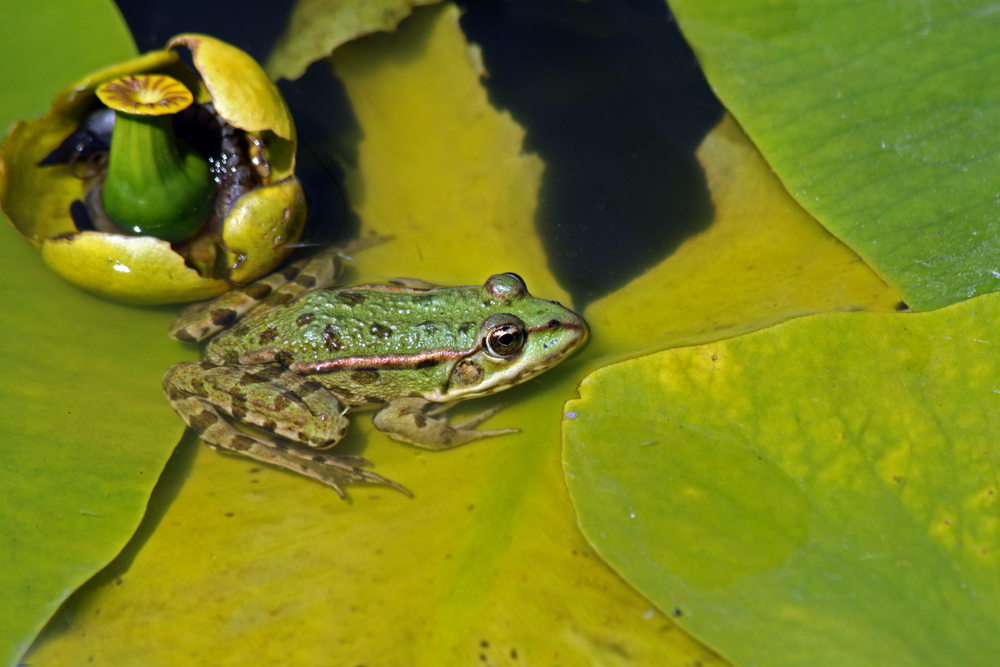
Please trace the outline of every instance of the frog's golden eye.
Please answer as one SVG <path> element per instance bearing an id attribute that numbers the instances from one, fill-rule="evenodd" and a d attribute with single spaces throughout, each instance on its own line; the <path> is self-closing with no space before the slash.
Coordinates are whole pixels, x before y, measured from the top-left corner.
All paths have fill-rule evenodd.
<path id="1" fill-rule="evenodd" d="M 488 331 L 485 337 L 485 346 L 489 354 L 500 357 L 509 357 L 519 352 L 523 347 L 526 338 L 524 328 L 516 323 L 507 322 L 494 327 Z"/>
<path id="2" fill-rule="evenodd" d="M 485 342 L 488 352 L 495 356 L 506 357 L 511 356 L 522 349 L 525 339 L 524 330 L 513 324 L 505 324 L 497 327 L 488 332 Z"/>

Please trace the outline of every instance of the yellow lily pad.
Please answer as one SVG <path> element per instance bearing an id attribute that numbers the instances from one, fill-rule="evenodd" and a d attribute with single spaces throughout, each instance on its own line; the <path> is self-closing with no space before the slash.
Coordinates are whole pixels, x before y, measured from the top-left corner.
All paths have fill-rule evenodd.
<path id="1" fill-rule="evenodd" d="M 433 4 L 440 0 L 297 0 L 290 17 L 288 25 L 275 47 L 266 65 L 267 72 L 275 80 L 281 78 L 298 79 L 311 64 L 330 55 L 336 48 L 349 41 L 374 32 L 394 30 L 399 22 L 409 16 L 415 6 Z"/>
<path id="2" fill-rule="evenodd" d="M 381 488 L 351 487 L 349 503 L 309 480 L 187 443 L 180 451 L 183 462 L 165 478 L 162 492 L 178 494 L 169 507 L 149 520 L 156 529 L 138 552 L 129 552 L 66 607 L 29 659 L 40 664 L 66 664 L 85 654 L 100 663 L 162 665 L 192 662 L 226 665 L 272 663 L 316 664 L 326 662 L 407 666 L 482 663 L 590 665 L 599 662 L 640 665 L 718 664 L 717 658 L 684 635 L 595 556 L 578 530 L 562 479 L 558 429 L 561 403 L 572 394 L 582 368 L 572 359 L 533 382 L 502 395 L 511 404 L 486 426 L 519 425 L 526 432 L 444 452 L 424 452 L 386 439 L 363 417 L 354 421 L 340 453 L 361 453 L 375 461 L 377 471 L 412 488 L 415 499 Z M 365 138 L 359 146 L 359 172 L 349 177 L 350 193 L 368 228 L 397 239 L 358 253 L 358 271 L 348 279 L 409 275 L 442 282 L 482 282 L 492 272 L 514 270 L 523 275 L 531 292 L 551 298 L 564 295 L 547 273 L 532 217 L 542 164 L 535 157 L 521 154 L 522 129 L 489 105 L 457 23 L 457 9 L 418 11 L 393 39 L 361 40 L 339 52 L 334 62 L 353 102 Z M 467 407 L 471 413 L 496 403 L 489 398 Z"/>
<path id="3" fill-rule="evenodd" d="M 1000 653 L 1000 493 L 995 468 L 1000 455 L 1000 339 L 997 335 L 1000 295 L 992 294 L 933 312 L 917 314 L 829 314 L 799 319 L 739 338 L 663 352 L 599 370 L 582 383 L 580 399 L 568 403 L 564 431 L 567 478 L 584 532 L 608 562 L 688 631 L 739 665 L 991 665 Z"/>

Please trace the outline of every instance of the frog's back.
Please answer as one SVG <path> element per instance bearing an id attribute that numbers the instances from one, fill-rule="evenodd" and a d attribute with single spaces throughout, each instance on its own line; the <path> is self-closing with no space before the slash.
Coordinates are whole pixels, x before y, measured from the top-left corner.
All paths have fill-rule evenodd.
<path id="1" fill-rule="evenodd" d="M 215 351 L 227 356 L 269 349 L 288 351 L 294 360 L 304 362 L 334 358 L 373 355 L 413 354 L 429 350 L 467 350 L 475 346 L 479 324 L 489 315 L 491 305 L 483 300 L 478 287 L 459 287 L 418 290 L 377 285 L 364 285 L 355 287 L 315 290 L 290 303 L 275 308 L 236 327 L 231 333 L 214 341 Z"/>

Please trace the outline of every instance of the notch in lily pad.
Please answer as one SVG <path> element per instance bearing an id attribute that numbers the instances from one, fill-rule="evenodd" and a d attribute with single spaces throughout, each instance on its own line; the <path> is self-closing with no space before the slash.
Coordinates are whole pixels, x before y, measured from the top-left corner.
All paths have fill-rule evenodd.
<path id="1" fill-rule="evenodd" d="M 15 123 L 0 152 L 0 208 L 13 227 L 39 250 L 44 261 L 61 276 L 80 287 L 117 301 L 152 304 L 191 301 L 209 298 L 270 273 L 287 257 L 301 236 L 307 214 L 305 197 L 295 173 L 296 132 L 290 113 L 278 89 L 249 54 L 207 35 L 185 34 L 173 38 L 165 48 L 88 75 L 63 90 L 43 117 Z M 176 47 L 189 48 L 196 72 L 179 63 Z"/>

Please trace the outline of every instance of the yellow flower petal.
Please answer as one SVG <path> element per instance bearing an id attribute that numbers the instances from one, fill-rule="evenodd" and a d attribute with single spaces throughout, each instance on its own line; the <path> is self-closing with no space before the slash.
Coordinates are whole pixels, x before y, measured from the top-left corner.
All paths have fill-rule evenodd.
<path id="1" fill-rule="evenodd" d="M 97 232 L 82 232 L 71 236 L 46 239 L 41 244 L 42 257 L 52 270 L 67 280 L 89 291 L 117 301 L 138 304 L 156 304 L 193 301 L 213 297 L 228 290 L 230 286 L 226 281 L 205 279 L 184 264 L 184 260 L 172 250 L 169 243 L 150 237 L 135 237 Z"/>
<path id="2" fill-rule="evenodd" d="M 240 197 L 227 217 L 224 226 L 223 238 L 227 251 L 227 264 L 230 268 L 229 280 L 237 284 L 245 284 L 271 272 L 292 252 L 288 246 L 298 241 L 304 227 L 307 211 L 305 198 L 299 179 L 292 177 L 276 184 L 256 189 Z"/>

